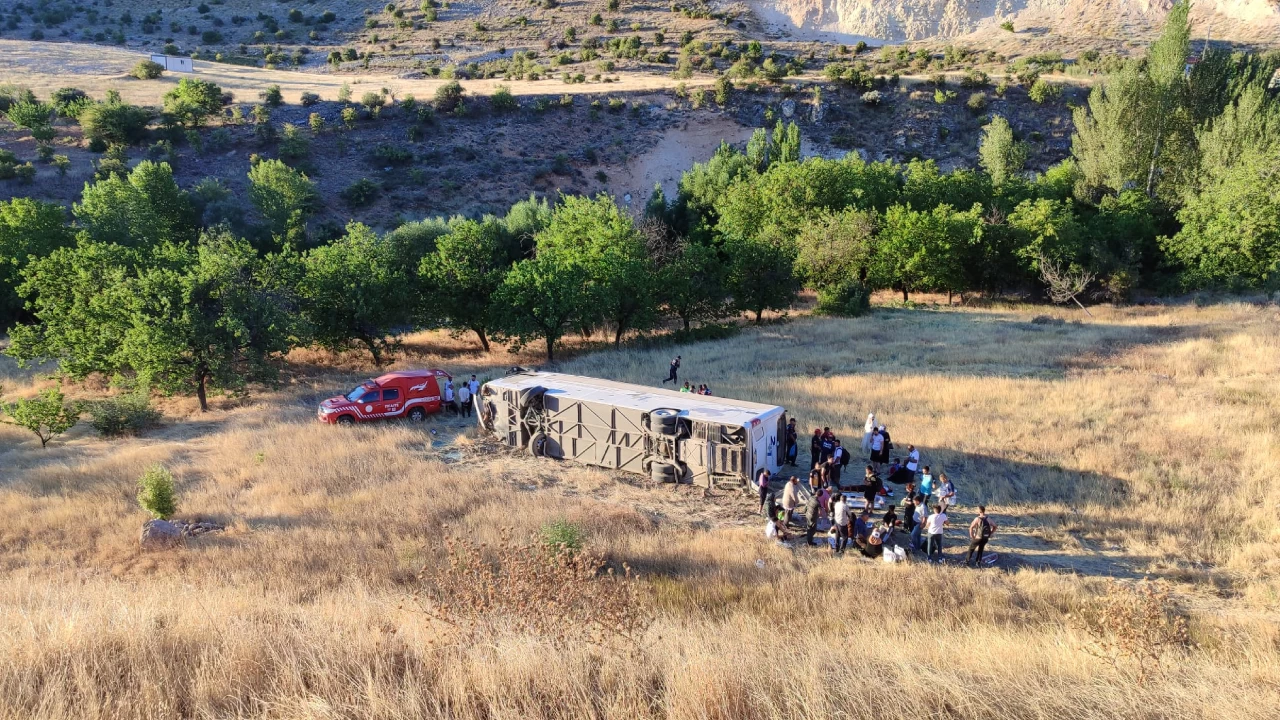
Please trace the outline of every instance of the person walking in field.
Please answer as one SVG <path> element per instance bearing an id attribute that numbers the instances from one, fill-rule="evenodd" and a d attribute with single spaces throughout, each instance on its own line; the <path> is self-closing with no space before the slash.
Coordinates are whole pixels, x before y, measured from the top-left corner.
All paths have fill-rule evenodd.
<path id="1" fill-rule="evenodd" d="M 674 384 L 678 383 L 677 375 L 681 362 L 681 356 L 678 355 L 670 361 L 669 374 L 667 378 L 662 381 L 662 385 L 669 381 Z"/>
<path id="2" fill-rule="evenodd" d="M 798 478 L 793 475 L 789 479 L 784 489 L 783 496 L 782 505 L 785 516 L 784 523 L 788 524 L 792 523 L 794 510 L 800 505 L 800 488 Z"/>
<path id="3" fill-rule="evenodd" d="M 984 505 L 978 505 L 978 514 L 971 523 L 969 527 L 970 542 L 966 562 L 966 567 L 974 563 L 976 554 L 976 566 L 981 567 L 986 546 L 989 539 L 995 532 L 997 528 L 996 524 L 989 519 Z"/>
<path id="4" fill-rule="evenodd" d="M 929 510 L 925 500 L 925 496 L 921 494 L 915 494 L 913 504 L 912 527 L 910 532 L 911 542 L 911 548 L 913 552 L 924 550 L 923 539 L 923 533 L 929 514 Z"/>
<path id="5" fill-rule="evenodd" d="M 872 412 L 868 414 L 864 427 L 864 434 L 862 440 L 862 451 L 867 454 L 871 449 L 871 437 L 876 427 L 875 420 L 875 413 Z"/>
<path id="6" fill-rule="evenodd" d="M 933 508 L 933 513 L 928 516 L 925 523 L 925 532 L 927 536 L 927 558 L 932 562 L 943 562 L 943 535 L 945 526 L 950 524 L 948 518 L 941 505 L 937 504 Z"/>
<path id="7" fill-rule="evenodd" d="M 472 395 L 468 383 L 462 383 L 457 389 L 457 399 L 461 414 L 466 414 L 470 412 L 471 406 L 471 399 Z"/>

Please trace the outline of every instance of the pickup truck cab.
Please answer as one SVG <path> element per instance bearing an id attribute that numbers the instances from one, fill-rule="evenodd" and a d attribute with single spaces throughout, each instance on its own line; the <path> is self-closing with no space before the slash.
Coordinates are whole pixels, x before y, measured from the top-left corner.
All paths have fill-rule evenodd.
<path id="1" fill-rule="evenodd" d="M 386 418 L 405 417 L 413 421 L 424 421 L 427 414 L 440 411 L 443 406 L 444 382 L 452 378 L 448 373 L 439 369 L 394 371 L 362 383 L 346 394 L 324 400 L 318 408 L 317 417 L 320 422 L 343 425 Z"/>

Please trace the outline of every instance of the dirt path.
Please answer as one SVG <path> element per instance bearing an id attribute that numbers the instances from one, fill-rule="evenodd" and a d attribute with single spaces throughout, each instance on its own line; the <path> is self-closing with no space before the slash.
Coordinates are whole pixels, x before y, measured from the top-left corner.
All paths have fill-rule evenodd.
<path id="1" fill-rule="evenodd" d="M 166 73 L 160 80 L 140 81 L 126 74 L 138 62 L 148 58 L 149 54 L 122 48 L 87 44 L 42 42 L 0 39 L 0 81 L 26 85 L 43 97 L 59 87 L 78 87 L 99 98 L 109 89 L 116 89 L 126 101 L 136 104 L 158 106 L 163 95 L 186 74 Z M 407 78 L 386 74 L 350 75 L 258 68 L 203 61 L 194 61 L 195 77 L 213 82 L 234 93 L 239 102 L 255 101 L 262 90 L 270 85 L 279 85 L 287 102 L 295 102 L 303 91 L 317 93 L 323 100 L 336 100 L 343 83 L 349 84 L 355 99 L 367 91 L 389 88 L 399 96 L 413 94 L 420 98 L 429 98 L 446 79 Z M 615 82 L 567 84 L 557 79 L 534 81 L 468 80 L 460 81 L 467 93 L 489 95 L 499 83 L 507 86 L 517 95 L 642 92 L 674 88 L 679 82 L 666 75 L 619 72 Z M 691 86 L 711 83 L 711 78 L 684 81 Z"/>

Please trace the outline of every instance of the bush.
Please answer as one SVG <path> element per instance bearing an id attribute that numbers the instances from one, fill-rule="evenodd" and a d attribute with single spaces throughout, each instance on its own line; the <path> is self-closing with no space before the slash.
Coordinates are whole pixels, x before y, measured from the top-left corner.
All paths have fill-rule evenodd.
<path id="1" fill-rule="evenodd" d="M 564 519 L 559 519 L 545 524 L 540 528 L 539 537 L 543 545 L 551 554 L 556 555 L 567 552 L 571 554 L 581 551 L 584 545 L 585 534 L 581 527 Z"/>
<path id="2" fill-rule="evenodd" d="M 461 104 L 463 97 L 463 90 L 460 84 L 456 81 L 452 81 L 437 88 L 434 97 L 434 103 L 437 111 L 445 113 L 454 111 Z"/>
<path id="3" fill-rule="evenodd" d="M 1015 32 L 1014 25 L 1012 21 L 1006 21 L 1001 23 L 1000 27 L 1004 30 L 1011 33 Z"/>
<path id="4" fill-rule="evenodd" d="M 381 108 L 385 103 L 385 98 L 382 94 L 375 92 L 367 92 L 362 95 L 361 104 L 372 111 L 376 108 Z"/>
<path id="5" fill-rule="evenodd" d="M 858 281 L 850 279 L 835 285 L 820 289 L 818 293 L 817 311 L 823 314 L 845 316 L 858 316 L 870 310 L 870 294 L 867 288 Z"/>
<path id="6" fill-rule="evenodd" d="M 318 94 L 310 92 L 302 92 L 300 98 L 300 104 L 304 107 L 310 107 L 320 103 L 320 97 Z"/>
<path id="7" fill-rule="evenodd" d="M 982 114 L 986 109 L 988 104 L 986 93 L 977 92 L 970 95 L 966 102 L 966 107 L 975 114 Z"/>
<path id="8" fill-rule="evenodd" d="M 0 404 L 0 412 L 9 416 L 13 424 L 26 429 L 37 435 L 43 448 L 52 438 L 69 430 L 79 421 L 80 409 L 78 405 L 66 405 L 63 393 L 56 388 L 51 388 L 30 399 L 20 399 L 10 404 Z M 25 167 L 32 167 L 29 162 Z"/>
<path id="9" fill-rule="evenodd" d="M 969 89 L 974 88 L 984 87 L 988 85 L 990 81 L 989 77 L 985 72 L 975 69 L 970 69 L 960 81 L 960 87 Z"/>
<path id="10" fill-rule="evenodd" d="M 279 85 L 270 85 L 262 92 L 260 96 L 264 103 L 271 107 L 278 107 L 283 104 L 283 97 L 281 89 Z"/>
<path id="11" fill-rule="evenodd" d="M 367 178 L 361 178 L 340 192 L 340 196 L 352 207 L 358 207 L 367 205 L 375 200 L 381 191 L 379 184 Z"/>
<path id="12" fill-rule="evenodd" d="M 392 145 L 386 144 L 380 144 L 374 149 L 373 156 L 376 162 L 380 164 L 394 166 L 405 165 L 411 163 L 413 159 L 413 153 L 409 150 Z"/>
<path id="13" fill-rule="evenodd" d="M 217 44 L 222 42 L 223 38 L 222 34 L 215 30 L 207 30 L 202 32 L 201 37 L 202 43 L 208 45 Z"/>
<path id="14" fill-rule="evenodd" d="M 161 414 L 150 406 L 148 395 L 145 390 L 138 390 L 126 395 L 94 402 L 89 405 L 88 410 L 91 415 L 91 425 L 102 437 L 112 437 L 135 436 L 159 424 Z"/>
<path id="15" fill-rule="evenodd" d="M 1041 79 L 1037 79 L 1031 87 L 1028 92 L 1029 97 L 1038 104 L 1044 104 L 1052 101 L 1061 96 L 1062 90 L 1060 86 L 1049 83 Z"/>
<path id="16" fill-rule="evenodd" d="M 13 168 L 15 176 L 22 184 L 29 184 L 34 181 L 36 170 L 34 166 L 30 161 L 22 165 L 18 165 Z"/>
<path id="17" fill-rule="evenodd" d="M 498 85 L 495 89 L 490 99 L 491 105 L 494 111 L 501 112 L 507 112 L 519 108 L 518 102 L 512 94 L 510 88 L 505 85 Z"/>
<path id="18" fill-rule="evenodd" d="M 137 63 L 132 69 L 129 74 L 138 79 L 144 80 L 160 78 L 164 71 L 164 67 L 158 63 L 150 60 L 144 60 Z"/>
<path id="19" fill-rule="evenodd" d="M 51 95 L 51 102 L 60 116 L 75 118 L 92 102 L 87 93 L 76 88 L 65 87 L 57 90 Z"/>
<path id="20" fill-rule="evenodd" d="M 48 126 L 50 124 L 53 111 L 53 107 L 44 103 L 22 102 L 11 106 L 6 113 L 9 120 L 18 127 L 32 129 Z"/>
<path id="21" fill-rule="evenodd" d="M 142 509 L 158 519 L 166 519 L 172 516 L 176 511 L 176 493 L 174 479 L 171 473 L 159 465 L 153 465 L 139 478 L 137 500 Z"/>
<path id="22" fill-rule="evenodd" d="M 874 107 L 880 105 L 883 100 L 883 95 L 879 91 L 873 90 L 862 94 L 861 100 L 865 105 Z"/>
<path id="23" fill-rule="evenodd" d="M 21 86 L 6 83 L 0 85 L 0 113 L 6 112 L 14 105 L 20 103 L 36 103 L 37 100 L 33 92 L 28 88 Z"/>

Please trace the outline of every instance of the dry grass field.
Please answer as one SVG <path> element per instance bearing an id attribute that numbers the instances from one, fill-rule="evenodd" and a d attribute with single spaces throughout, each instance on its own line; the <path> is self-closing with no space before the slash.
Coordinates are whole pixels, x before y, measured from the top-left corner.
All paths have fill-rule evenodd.
<path id="1" fill-rule="evenodd" d="M 360 358 L 296 352 L 283 387 L 219 402 L 203 416 L 188 399 L 163 399 L 164 426 L 138 439 L 107 442 L 82 425 L 42 450 L 33 435 L 0 426 L 0 718 L 920 718 L 1273 718 L 1280 691 L 1280 491 L 1273 474 L 1280 459 L 1280 311 L 1274 303 L 1223 302 L 1094 309 L 1095 318 L 1039 307 L 880 309 L 858 320 L 793 317 L 715 343 L 580 353 L 560 369 L 656 385 L 671 354 L 684 355 L 683 379 L 708 383 L 717 394 L 786 405 L 805 428 L 825 424 L 854 439 L 868 410 L 878 412 L 901 449 L 911 442 L 956 480 L 962 502 L 946 541 L 953 560 L 976 502 L 987 502 L 1001 528 L 991 545 L 1002 557 L 995 569 L 891 565 L 766 542 L 751 500 L 735 494 L 714 494 L 504 452 L 458 420 L 378 424 L 343 430 L 314 422 L 315 402 L 374 372 Z M 567 642 L 498 628 L 468 643 L 441 629 L 411 602 L 419 566 L 441 563 L 440 535 L 455 532 L 497 544 L 504 527 L 522 539 L 556 518 L 580 524 L 591 548 L 640 572 L 643 602 L 655 620 L 640 643 Z M 1072 619 L 1115 583 L 1131 586 L 1143 577 L 1160 578 L 1173 590 L 1171 612 L 1187 617 L 1192 643 L 1144 679 L 1129 662 L 1110 663 L 1086 651 L 1089 638 Z M 217 520 L 229 528 L 170 550 L 141 552 L 134 483 L 152 463 L 162 463 L 178 477 L 180 518 Z M 440 365 L 458 374 L 494 375 L 523 357 L 472 354 L 461 341 L 427 333 L 410 338 L 401 366 Z M 51 383 L 5 364 L 0 369 L 9 398 Z M 1067 322 L 1031 322 L 1045 313 Z"/>

